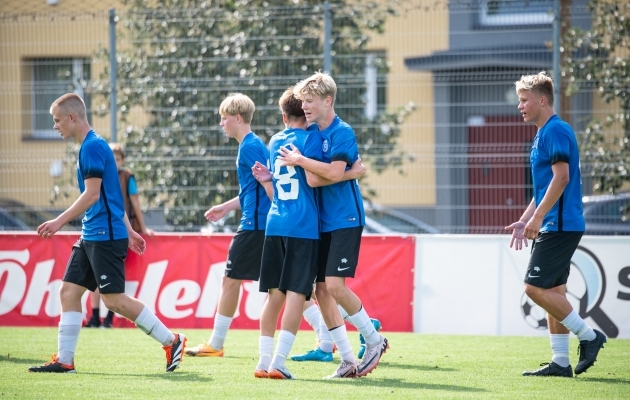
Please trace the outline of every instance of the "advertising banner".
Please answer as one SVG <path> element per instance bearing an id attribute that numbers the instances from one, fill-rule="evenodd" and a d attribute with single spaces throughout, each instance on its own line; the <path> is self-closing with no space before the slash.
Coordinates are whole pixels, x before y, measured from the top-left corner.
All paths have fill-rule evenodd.
<path id="1" fill-rule="evenodd" d="M 159 234 L 147 238 L 147 251 L 141 256 L 130 252 L 126 266 L 126 293 L 142 301 L 153 310 L 167 326 L 175 328 L 212 328 L 214 315 L 217 307 L 227 252 L 232 235 Z M 0 233 L 0 326 L 57 326 L 61 311 L 59 290 L 67 261 L 79 234 L 60 233 L 49 239 L 41 239 L 35 233 Z M 379 236 L 363 236 L 356 278 L 347 280 L 347 284 L 361 299 L 370 316 L 380 319 L 385 329 L 391 331 L 409 332 L 413 330 L 412 320 L 413 278 L 415 237 Z M 266 294 L 258 292 L 258 282 L 243 281 L 239 304 L 232 327 L 236 329 L 258 329 L 258 323 Z M 134 326 L 123 318 L 115 318 L 114 326 Z M 84 311 L 90 308 L 87 294 L 83 297 Z M 304 321 L 301 327 L 307 329 L 308 325 Z"/>

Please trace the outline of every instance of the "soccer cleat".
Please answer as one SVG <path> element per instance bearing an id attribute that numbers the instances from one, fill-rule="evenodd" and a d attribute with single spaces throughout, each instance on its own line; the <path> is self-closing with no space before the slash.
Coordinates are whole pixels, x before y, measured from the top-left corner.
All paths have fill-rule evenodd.
<path id="1" fill-rule="evenodd" d="M 361 360 L 363 356 L 365 351 L 365 342 L 364 338 L 362 334 L 359 334 L 360 346 L 359 353 L 358 351 L 357 358 Z M 377 319 L 372 318 L 370 319 L 373 325 L 375 330 L 378 332 L 382 327 L 382 326 L 381 322 Z"/>
<path id="2" fill-rule="evenodd" d="M 389 347 L 388 340 L 383 336 L 379 334 L 379 342 L 374 345 L 366 344 L 366 349 L 363 357 L 357 368 L 357 376 L 365 376 L 377 367 L 381 357 L 386 351 Z"/>
<path id="3" fill-rule="evenodd" d="M 601 348 L 603 348 L 607 340 L 606 336 L 598 330 L 594 329 L 596 336 L 596 338 L 591 341 L 584 340 L 580 342 L 578 349 L 579 361 L 575 369 L 575 374 L 578 375 L 584 372 L 593 365 Z"/>
<path id="4" fill-rule="evenodd" d="M 85 325 L 84 327 L 89 328 L 99 328 L 101 325 L 100 319 L 92 317 Z"/>
<path id="5" fill-rule="evenodd" d="M 291 356 L 291 360 L 296 361 L 312 361 L 329 362 L 333 362 L 333 352 L 325 352 L 318 348 L 317 349 L 311 350 L 306 353 L 302 355 L 295 355 Z"/>
<path id="6" fill-rule="evenodd" d="M 269 368 L 265 368 L 262 364 L 259 363 L 256 368 L 254 372 L 254 377 L 257 378 L 268 378 L 268 373 L 267 369 Z"/>
<path id="7" fill-rule="evenodd" d="M 183 359 L 184 350 L 187 339 L 185 335 L 175 333 L 175 338 L 173 342 L 170 346 L 164 346 L 163 349 L 165 350 L 167 363 L 166 364 L 166 372 L 171 372 L 178 368 Z"/>
<path id="8" fill-rule="evenodd" d="M 113 326 L 113 324 L 111 320 L 105 319 L 101 327 L 104 328 L 112 328 Z"/>
<path id="9" fill-rule="evenodd" d="M 29 367 L 28 372 L 40 372 L 61 373 L 76 373 L 75 369 L 74 364 L 70 365 L 59 363 L 58 360 L 57 354 L 53 354 L 52 361 L 47 363 L 42 366 L 35 366 Z"/>
<path id="10" fill-rule="evenodd" d="M 267 372 L 267 377 L 271 379 L 277 379 L 281 380 L 288 379 L 296 379 L 290 372 L 286 366 L 282 366 L 284 367 L 277 367 L 279 368 L 271 367 L 270 366 L 268 373 Z"/>
<path id="11" fill-rule="evenodd" d="M 200 357 L 224 357 L 224 350 L 222 349 L 218 350 L 214 349 L 211 345 L 206 342 L 195 347 L 185 349 L 186 355 Z"/>
<path id="12" fill-rule="evenodd" d="M 357 370 L 358 364 L 352 363 L 348 363 L 342 360 L 338 367 L 334 373 L 325 377 L 325 379 L 349 378 L 357 378 Z"/>
<path id="13" fill-rule="evenodd" d="M 542 368 L 532 371 L 526 371 L 521 374 L 524 376 L 550 376 L 569 377 L 573 377 L 573 373 L 571 365 L 567 367 L 563 367 L 559 365 L 552 361 L 551 363 L 541 363 Z"/>

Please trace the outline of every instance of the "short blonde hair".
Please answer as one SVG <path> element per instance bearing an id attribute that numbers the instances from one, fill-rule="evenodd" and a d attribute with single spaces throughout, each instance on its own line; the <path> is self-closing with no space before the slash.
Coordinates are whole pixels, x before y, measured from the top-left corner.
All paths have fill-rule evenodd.
<path id="1" fill-rule="evenodd" d="M 530 91 L 537 95 L 546 97 L 548 104 L 552 106 L 554 103 L 554 86 L 552 78 L 547 75 L 545 71 L 541 71 L 540 73 L 531 75 L 523 75 L 520 80 L 515 82 L 516 93 L 520 95 L 522 91 Z"/>
<path id="2" fill-rule="evenodd" d="M 320 71 L 312 75 L 312 76 L 301 81 L 295 85 L 293 93 L 298 100 L 302 100 L 304 95 L 310 95 L 322 98 L 329 96 L 332 98 L 332 103 L 334 104 L 336 98 L 337 88 L 335 81 L 329 74 Z"/>
<path id="3" fill-rule="evenodd" d="M 245 123 L 251 123 L 255 109 L 255 104 L 251 98 L 241 93 L 231 93 L 220 103 L 219 112 L 222 115 L 241 115 Z"/>
<path id="4" fill-rule="evenodd" d="M 53 114 L 54 109 L 58 107 L 62 110 L 67 114 L 74 113 L 77 118 L 84 120 L 86 120 L 86 107 L 84 102 L 82 98 L 78 95 L 74 93 L 67 93 L 55 100 L 51 105 L 49 112 Z"/>

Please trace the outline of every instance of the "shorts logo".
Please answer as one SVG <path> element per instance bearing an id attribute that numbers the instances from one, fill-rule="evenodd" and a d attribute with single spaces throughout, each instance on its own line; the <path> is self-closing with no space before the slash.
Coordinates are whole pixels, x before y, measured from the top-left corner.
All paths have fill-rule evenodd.
<path id="1" fill-rule="evenodd" d="M 346 270 L 350 268 L 349 266 L 344 268 L 341 268 L 341 266 L 338 266 L 338 271 L 342 271 Z M 343 264 L 347 263 L 348 260 L 346 258 L 342 258 L 344 259 L 341 259 L 341 261 Z"/>
<path id="2" fill-rule="evenodd" d="M 101 275 L 100 279 L 102 280 L 106 280 L 107 278 L 107 276 L 105 275 Z"/>
<path id="3" fill-rule="evenodd" d="M 106 283 L 108 284 L 100 285 L 99 284 L 99 288 L 101 288 L 101 289 L 111 284 L 112 283 Z"/>

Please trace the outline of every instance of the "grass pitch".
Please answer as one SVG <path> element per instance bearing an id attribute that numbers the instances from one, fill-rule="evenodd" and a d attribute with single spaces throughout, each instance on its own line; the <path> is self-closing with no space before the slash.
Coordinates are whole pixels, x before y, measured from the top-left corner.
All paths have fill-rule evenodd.
<path id="1" fill-rule="evenodd" d="M 457 398 L 606 399 L 630 399 L 630 340 L 610 339 L 599 355 L 597 363 L 585 373 L 573 379 L 557 378 L 521 377 L 522 370 L 538 368 L 539 363 L 550 360 L 549 338 L 436 335 L 385 333 L 392 347 L 383 357 L 378 368 L 366 378 L 323 381 L 322 376 L 332 373 L 340 360 L 337 354 L 333 363 L 302 363 L 287 361 L 287 366 L 298 379 L 294 381 L 280 381 L 253 378 L 253 373 L 258 357 L 258 331 L 230 330 L 226 343 L 226 355 L 222 358 L 203 358 L 185 357 L 182 365 L 174 373 L 164 374 L 165 360 L 161 346 L 136 329 L 83 329 L 79 341 L 75 363 L 78 374 L 38 374 L 26 372 L 29 366 L 44 364 L 57 349 L 57 328 L 8 328 L 0 328 L 0 398 L 56 398 L 125 399 L 200 398 L 223 399 L 380 399 Z M 310 349 L 314 343 L 314 332 L 303 331 L 298 334 L 293 350 L 297 353 Z M 191 347 L 209 338 L 210 330 L 184 330 Z M 577 341 L 574 337 L 571 341 L 571 361 L 574 368 L 577 363 Z M 358 348 L 358 334 L 350 332 L 353 347 Z"/>

